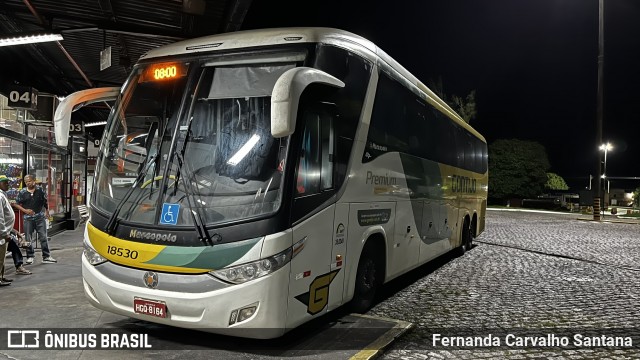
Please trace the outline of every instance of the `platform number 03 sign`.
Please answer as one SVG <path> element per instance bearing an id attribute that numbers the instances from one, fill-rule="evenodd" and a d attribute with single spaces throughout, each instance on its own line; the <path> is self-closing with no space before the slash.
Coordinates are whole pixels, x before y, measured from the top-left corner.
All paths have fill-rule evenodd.
<path id="1" fill-rule="evenodd" d="M 70 124 L 69 134 L 81 134 L 85 131 L 84 130 L 83 122 L 79 120 L 72 120 Z"/>

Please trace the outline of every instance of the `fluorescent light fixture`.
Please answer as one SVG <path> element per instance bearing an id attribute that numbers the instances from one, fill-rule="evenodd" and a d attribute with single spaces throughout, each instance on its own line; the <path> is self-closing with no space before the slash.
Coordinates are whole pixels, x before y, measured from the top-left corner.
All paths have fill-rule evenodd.
<path id="1" fill-rule="evenodd" d="M 234 166 L 241 162 L 244 158 L 255 145 L 259 141 L 260 137 L 256 134 L 254 134 L 240 149 L 237 153 L 232 156 L 228 161 L 227 164 Z"/>
<path id="2" fill-rule="evenodd" d="M 5 164 L 22 164 L 23 162 L 23 160 L 22 159 L 12 158 L 0 158 L 0 163 Z"/>
<path id="3" fill-rule="evenodd" d="M 84 126 L 85 128 L 88 127 L 104 125 L 106 125 L 107 122 L 105 121 L 99 121 L 101 122 L 86 123 Z"/>
<path id="4" fill-rule="evenodd" d="M 62 35 L 58 34 L 39 34 L 37 35 L 17 36 L 6 38 L 0 38 L 0 46 L 9 46 L 26 44 L 46 42 L 55 41 L 59 41 L 63 40 Z"/>

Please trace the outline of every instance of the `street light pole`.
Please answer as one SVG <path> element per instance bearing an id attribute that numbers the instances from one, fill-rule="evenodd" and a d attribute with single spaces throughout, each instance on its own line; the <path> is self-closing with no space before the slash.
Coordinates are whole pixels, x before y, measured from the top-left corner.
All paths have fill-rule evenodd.
<path id="1" fill-rule="evenodd" d="M 599 0 L 599 20 L 598 43 L 598 71 L 597 94 L 597 114 L 596 119 L 597 123 L 596 130 L 596 144 L 599 146 L 602 142 L 603 107 L 603 79 L 604 57 L 604 0 Z M 601 182 L 602 171 L 601 163 L 602 159 L 600 150 L 597 154 L 596 181 L 594 201 L 593 220 L 600 221 L 600 216 Z"/>
<path id="2" fill-rule="evenodd" d="M 607 181 L 606 177 L 607 157 L 608 150 L 609 148 L 609 144 L 606 144 L 602 146 L 604 149 L 604 161 L 602 178 L 603 180 L 603 197 L 604 203 L 600 205 L 605 211 L 607 208 L 607 196 L 606 185 Z"/>
<path id="3" fill-rule="evenodd" d="M 604 204 L 602 204 L 602 207 L 606 209 L 607 207 L 607 199 L 609 191 L 608 190 L 607 186 L 608 182 L 606 178 L 607 159 L 607 155 L 609 150 L 613 149 L 613 146 L 609 143 L 605 143 L 607 144 L 602 144 L 599 148 L 599 149 L 604 151 L 604 163 L 602 176 L 603 182 L 604 200 Z"/>

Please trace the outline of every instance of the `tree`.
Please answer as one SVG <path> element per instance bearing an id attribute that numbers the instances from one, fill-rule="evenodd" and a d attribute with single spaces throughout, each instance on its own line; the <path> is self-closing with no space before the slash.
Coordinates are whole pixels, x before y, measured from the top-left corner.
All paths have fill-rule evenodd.
<path id="1" fill-rule="evenodd" d="M 447 97 L 444 91 L 444 87 L 442 77 L 440 76 L 439 75 L 437 80 L 429 79 L 428 82 L 428 87 L 439 97 L 444 101 L 447 102 Z"/>
<path id="2" fill-rule="evenodd" d="M 547 189 L 552 190 L 568 190 L 569 188 L 564 179 L 560 176 L 554 173 L 547 173 L 547 182 L 546 182 L 544 187 Z"/>
<path id="3" fill-rule="evenodd" d="M 465 97 L 460 97 L 456 95 L 452 95 L 450 99 L 445 93 L 443 84 L 442 77 L 438 77 L 437 82 L 432 79 L 428 81 L 428 85 L 431 90 L 454 110 L 467 123 L 469 123 L 476 117 L 477 113 L 475 96 L 477 91 L 473 90 Z"/>
<path id="4" fill-rule="evenodd" d="M 455 95 L 452 96 L 452 103 L 449 105 L 463 118 L 466 123 L 470 123 L 472 119 L 474 119 L 477 113 L 476 107 L 475 94 L 477 93 L 473 89 L 464 99 Z"/>
<path id="5" fill-rule="evenodd" d="M 489 146 L 489 198 L 493 200 L 505 200 L 511 198 L 532 198 L 541 194 L 547 181 L 547 171 L 550 167 L 545 148 L 540 144 L 536 142 L 513 139 L 508 140 L 504 139 L 496 141 Z"/>

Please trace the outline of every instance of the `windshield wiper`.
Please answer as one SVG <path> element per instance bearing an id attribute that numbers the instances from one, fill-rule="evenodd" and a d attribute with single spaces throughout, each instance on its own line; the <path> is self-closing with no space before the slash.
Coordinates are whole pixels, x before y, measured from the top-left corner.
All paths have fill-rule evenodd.
<path id="1" fill-rule="evenodd" d="M 113 235 L 118 216 L 121 210 L 125 203 L 133 193 L 137 185 L 147 174 L 152 164 L 154 164 L 157 159 L 158 155 L 157 154 L 150 156 L 147 166 L 138 175 L 131 186 L 117 205 L 109 219 L 106 226 L 106 231 L 109 235 Z"/>
<path id="2" fill-rule="evenodd" d="M 191 186 L 191 182 L 182 177 L 180 173 L 183 167 L 187 170 L 187 174 L 191 174 L 191 170 L 186 167 L 188 166 L 184 160 L 183 153 L 186 148 L 187 135 L 183 149 L 175 153 L 179 163 L 179 168 L 176 177 L 176 183 L 180 177 L 185 187 L 186 197 L 189 210 L 197 230 L 199 239 L 201 241 L 206 245 L 214 246 L 214 245 L 211 237 L 204 223 L 199 207 L 193 207 L 191 203 L 191 195 L 193 194 Z M 177 189 L 177 184 L 175 186 Z"/>

